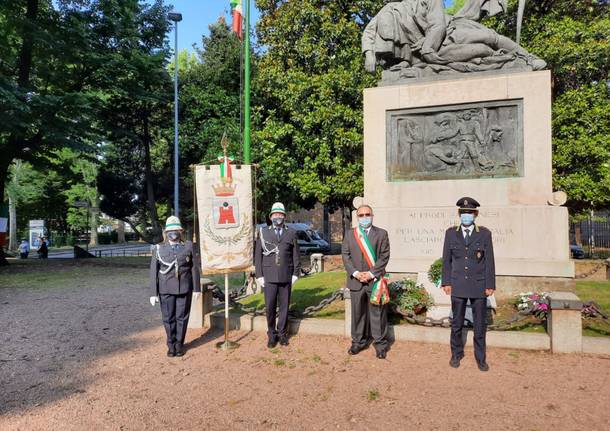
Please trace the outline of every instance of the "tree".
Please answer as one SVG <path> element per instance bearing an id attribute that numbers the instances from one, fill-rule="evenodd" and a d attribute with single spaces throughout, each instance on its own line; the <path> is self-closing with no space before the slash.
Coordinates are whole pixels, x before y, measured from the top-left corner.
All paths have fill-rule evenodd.
<path id="1" fill-rule="evenodd" d="M 193 180 L 190 165 L 198 163 L 217 163 L 217 156 L 222 153 L 221 139 L 225 131 L 230 142 L 229 153 L 239 161 L 241 155 L 240 92 L 240 64 L 241 42 L 230 30 L 224 19 L 220 18 L 217 22 L 209 26 L 210 35 L 202 37 L 201 46 L 196 49 L 196 55 L 188 56 L 185 50 L 178 56 L 180 92 L 180 127 L 179 131 L 180 153 L 180 213 L 183 224 L 187 224 L 192 219 L 193 197 Z M 166 144 L 159 144 L 153 157 L 162 173 L 161 183 L 173 184 L 173 169 L 166 162 L 173 159 L 173 124 L 163 131 L 161 140 Z M 174 63 L 170 63 L 168 68 L 173 76 Z M 164 190 L 164 195 L 171 198 L 171 190 Z M 167 204 L 171 208 L 171 200 Z"/>
<path id="2" fill-rule="evenodd" d="M 66 182 L 66 187 L 62 193 L 65 198 L 68 208 L 66 220 L 68 225 L 72 230 L 90 232 L 89 246 L 98 246 L 97 231 L 99 223 L 99 195 L 96 182 L 97 181 L 98 165 L 94 150 L 89 153 L 83 153 L 75 152 L 67 148 L 65 148 L 54 153 L 51 161 L 56 165 L 67 167 L 71 172 L 71 176 Z M 74 204 L 78 201 L 83 201 L 88 203 L 89 207 L 75 207 Z"/>
<path id="3" fill-rule="evenodd" d="M 100 207 L 104 213 L 129 223 L 146 241 L 159 242 L 162 238 L 162 230 L 157 209 L 157 197 L 163 191 L 153 164 L 153 150 L 156 142 L 166 147 L 167 143 L 161 139 L 162 129 L 167 129 L 171 118 L 170 104 L 172 87 L 166 68 L 168 53 L 165 37 L 168 25 L 166 18 L 167 9 L 159 0 L 149 7 L 132 0 L 128 2 L 122 2 L 122 8 L 110 9 L 105 12 L 109 25 L 116 19 L 120 19 L 123 25 L 119 34 L 121 44 L 115 47 L 111 62 L 104 67 L 112 79 L 107 88 L 107 100 L 100 116 L 100 122 L 105 132 L 104 158 L 98 177 L 98 185 L 101 196 Z"/>
<path id="4" fill-rule="evenodd" d="M 568 205 L 573 213 L 581 213 L 589 209 L 607 209 L 610 205 L 610 142 L 608 138 L 610 129 L 610 89 L 606 80 L 595 84 L 584 86 L 576 90 L 570 90 L 557 97 L 553 106 L 554 186 L 559 189 L 567 191 L 569 196 Z"/>
<path id="5" fill-rule="evenodd" d="M 256 2 L 262 14 L 257 29 L 258 39 L 265 48 L 261 58 L 255 85 L 258 89 L 259 99 L 256 115 L 258 130 L 254 136 L 255 146 L 254 157 L 260 164 L 257 187 L 260 191 L 259 199 L 266 207 L 278 198 L 310 209 L 318 201 L 332 210 L 351 207 L 352 197 L 363 194 L 362 165 L 362 88 L 374 85 L 374 78 L 367 76 L 363 69 L 360 42 L 363 27 L 382 6 L 383 1 L 331 1 L 327 0 L 271 1 L 261 0 Z"/>
<path id="6" fill-rule="evenodd" d="M 21 160 L 15 160 L 9 168 L 10 179 L 6 187 L 6 193 L 9 203 L 9 217 L 10 221 L 9 232 L 9 250 L 16 250 L 18 246 L 18 227 L 17 216 L 20 205 L 40 200 L 43 196 L 43 192 L 44 176 L 32 168 L 31 164 L 25 163 Z"/>
<path id="7" fill-rule="evenodd" d="M 607 138 L 610 132 L 608 87 L 610 83 L 610 48 L 607 41 L 610 30 L 610 11 L 606 0 L 546 0 L 526 2 L 521 44 L 529 51 L 543 58 L 552 72 L 553 109 L 553 172 L 554 188 L 567 191 L 569 211 L 575 215 L 589 209 L 608 208 L 610 183 L 608 168 L 610 152 L 610 142 Z M 500 17 L 489 19 L 486 23 L 505 35 L 511 36 L 515 34 L 516 0 L 509 2 L 508 19 Z"/>

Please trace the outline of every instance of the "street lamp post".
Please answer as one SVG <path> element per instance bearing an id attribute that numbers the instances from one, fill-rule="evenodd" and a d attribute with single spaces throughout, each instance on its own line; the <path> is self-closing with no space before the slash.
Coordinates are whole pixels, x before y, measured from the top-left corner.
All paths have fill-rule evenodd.
<path id="1" fill-rule="evenodd" d="M 174 145 L 174 214 L 177 218 L 179 215 L 179 152 L 178 129 L 178 51 L 178 22 L 182 20 L 182 15 L 177 12 L 173 11 L 168 13 L 168 19 L 175 23 L 174 29 L 175 31 L 175 44 L 174 54 L 175 59 L 174 70 Z"/>

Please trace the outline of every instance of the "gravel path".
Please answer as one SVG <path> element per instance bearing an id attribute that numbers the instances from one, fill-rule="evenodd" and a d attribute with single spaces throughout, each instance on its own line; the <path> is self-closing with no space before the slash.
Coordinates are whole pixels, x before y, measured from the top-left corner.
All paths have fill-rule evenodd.
<path id="1" fill-rule="evenodd" d="M 83 280 L 83 284 L 41 289 L 0 287 L 0 428 L 4 430 L 156 430 L 224 429 L 357 430 L 386 429 L 451 430 L 483 429 L 496 430 L 610 430 L 610 358 L 490 349 L 488 354 L 491 370 L 487 373 L 478 372 L 470 348 L 461 368 L 455 370 L 448 367 L 449 346 L 400 342 L 395 344 L 385 361 L 376 360 L 372 348 L 353 358 L 345 354 L 349 342 L 344 338 L 301 335 L 292 338 L 290 347 L 266 350 L 264 333 L 231 333 L 233 340 L 239 339 L 241 348 L 229 353 L 217 351 L 214 346 L 222 334 L 205 330 L 189 330 L 189 349 L 183 358 L 166 358 L 159 308 L 148 305 L 145 268 L 113 269 L 104 279 Z"/>

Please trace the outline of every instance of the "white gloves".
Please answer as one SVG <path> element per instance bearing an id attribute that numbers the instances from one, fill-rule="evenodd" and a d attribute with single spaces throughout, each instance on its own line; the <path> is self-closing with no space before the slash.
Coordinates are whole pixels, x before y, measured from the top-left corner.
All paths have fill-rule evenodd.
<path id="1" fill-rule="evenodd" d="M 264 282 L 264 277 L 260 277 L 256 279 L 257 283 L 261 288 L 264 287 L 265 281 Z M 298 279 L 298 277 L 293 275 L 292 278 L 292 283 L 294 286 L 294 284 Z"/>
<path id="2" fill-rule="evenodd" d="M 157 303 L 159 302 L 159 298 L 156 296 L 151 296 L 149 299 L 151 306 L 153 306 Z"/>
<path id="3" fill-rule="evenodd" d="M 193 292 L 193 298 L 194 300 L 198 300 L 201 295 L 201 292 Z"/>

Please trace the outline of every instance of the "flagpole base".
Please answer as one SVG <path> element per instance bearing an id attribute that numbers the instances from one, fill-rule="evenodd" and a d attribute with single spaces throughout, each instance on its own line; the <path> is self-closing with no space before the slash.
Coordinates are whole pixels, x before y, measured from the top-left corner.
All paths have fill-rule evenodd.
<path id="1" fill-rule="evenodd" d="M 227 351 L 236 349 L 240 346 L 239 343 L 228 340 L 222 342 L 216 343 L 216 348 Z"/>

